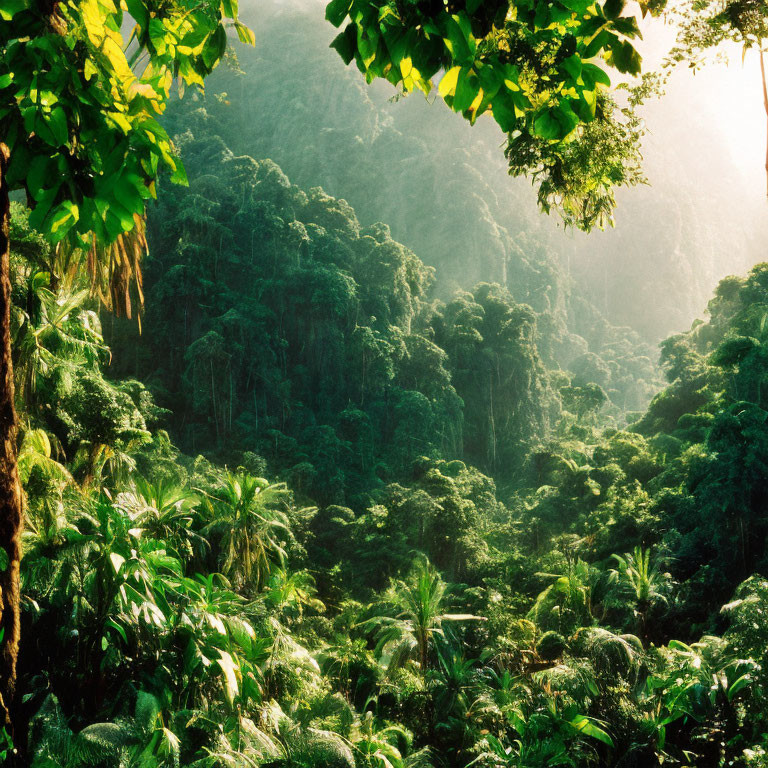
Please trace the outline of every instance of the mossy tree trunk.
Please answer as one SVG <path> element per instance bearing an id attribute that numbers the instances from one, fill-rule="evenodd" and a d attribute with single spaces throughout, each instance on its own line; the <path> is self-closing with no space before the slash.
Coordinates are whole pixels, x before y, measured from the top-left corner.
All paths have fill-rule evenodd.
<path id="1" fill-rule="evenodd" d="M 2 337 L 0 343 L 0 550 L 1 565 L 0 576 L 0 630 L 2 634 L 0 645 L 0 724 L 10 728 L 16 680 L 16 667 L 20 635 L 20 604 L 19 581 L 23 509 L 22 494 L 17 465 L 17 417 L 15 408 L 11 342 L 11 288 L 9 254 L 9 191 L 5 176 L 9 157 L 8 148 L 0 143 L 0 330 Z"/>

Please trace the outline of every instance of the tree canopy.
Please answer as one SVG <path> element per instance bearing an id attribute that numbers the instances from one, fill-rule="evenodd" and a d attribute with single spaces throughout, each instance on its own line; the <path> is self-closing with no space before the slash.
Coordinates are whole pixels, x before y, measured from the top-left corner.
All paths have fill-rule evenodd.
<path id="1" fill-rule="evenodd" d="M 123 4 L 107 0 L 44 4 L 15 0 L 0 8 L 0 49 L 3 55 L 0 76 L 0 132 L 11 156 L 4 180 L 11 190 L 23 189 L 32 208 L 31 224 L 53 243 L 64 243 L 88 253 L 84 263 L 105 302 L 130 313 L 130 284 L 140 281 L 139 260 L 146 245 L 142 232 L 146 200 L 156 196 L 156 181 L 161 169 L 170 172 L 172 181 L 187 183 L 183 167 L 165 129 L 158 121 L 170 96 L 173 83 L 199 86 L 226 53 L 228 21 L 243 41 L 253 43 L 253 33 L 239 22 L 237 2 L 203 2 L 190 9 L 183 2 L 161 3 L 139 0 Z M 127 41 L 121 33 L 124 23 L 132 26 Z"/>

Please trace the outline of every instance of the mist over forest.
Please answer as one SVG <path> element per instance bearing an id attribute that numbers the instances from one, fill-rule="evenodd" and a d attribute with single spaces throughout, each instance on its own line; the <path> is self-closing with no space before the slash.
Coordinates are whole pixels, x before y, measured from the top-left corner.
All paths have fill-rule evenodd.
<path id="1" fill-rule="evenodd" d="M 470 127 L 421 96 L 397 100 L 385 83 L 367 85 L 328 48 L 334 32 L 318 23 L 313 3 L 287 3 L 244 8 L 251 15 L 259 46 L 236 52 L 245 74 L 239 79 L 242 94 L 225 71 L 213 75 L 207 91 L 226 91 L 231 97 L 226 120 L 234 151 L 272 159 L 302 188 L 320 186 L 331 195 L 348 200 L 363 223 L 386 222 L 396 238 L 438 271 L 437 279 L 443 296 L 482 280 L 511 281 L 521 250 L 531 264 L 556 264 L 563 284 L 591 302 L 613 325 L 628 325 L 651 344 L 686 327 L 701 314 L 716 283 L 728 274 L 743 272 L 762 259 L 766 228 L 763 206 L 762 96 L 759 82 L 751 78 L 752 94 L 742 81 L 758 66 L 750 57 L 742 67 L 739 52 L 730 51 L 731 65 L 725 76 L 713 63 L 696 73 L 676 70 L 666 88 L 669 98 L 651 99 L 642 110 L 649 130 L 642 145 L 649 185 L 619 191 L 615 228 L 585 236 L 537 213 L 535 192 L 527 179 L 509 179 L 501 151 L 504 136 L 490 118 Z M 300 54 L 309 65 L 304 76 L 293 79 L 288 94 L 282 82 Z M 735 150 L 740 162 L 733 162 L 732 143 L 746 144 L 753 159 L 744 161 L 745 149 Z M 749 120 L 746 139 L 733 130 L 740 120 Z M 643 55 L 661 61 L 663 45 Z M 741 102 L 727 101 L 736 81 Z"/>

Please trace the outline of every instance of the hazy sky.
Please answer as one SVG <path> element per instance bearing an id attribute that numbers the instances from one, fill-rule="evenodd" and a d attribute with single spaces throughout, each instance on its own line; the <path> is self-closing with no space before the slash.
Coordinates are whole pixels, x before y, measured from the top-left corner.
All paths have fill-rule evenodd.
<path id="1" fill-rule="evenodd" d="M 764 110 L 758 52 L 750 49 L 744 56 L 740 48 L 732 43 L 718 48 L 702 68 L 693 70 L 685 66 L 679 66 L 670 80 L 664 103 L 681 98 L 695 106 L 683 121 L 680 115 L 679 136 L 682 143 L 687 133 L 696 131 L 696 126 L 711 125 L 722 137 L 722 143 L 715 150 L 726 153 L 743 174 L 752 191 L 765 197 L 766 114 Z M 645 68 L 659 67 L 675 39 L 675 28 L 662 20 L 648 17 L 641 23 L 644 39 L 637 45 L 643 54 Z M 658 107 L 650 110 L 651 130 L 655 122 L 669 119 L 668 109 L 663 102 Z"/>

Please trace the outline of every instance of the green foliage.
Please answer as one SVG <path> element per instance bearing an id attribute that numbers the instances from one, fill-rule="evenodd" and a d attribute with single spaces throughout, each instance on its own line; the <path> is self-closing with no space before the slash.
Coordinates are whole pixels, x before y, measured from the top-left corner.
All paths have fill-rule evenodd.
<path id="1" fill-rule="evenodd" d="M 281 541 L 281 533 L 288 529 L 288 519 L 280 507 L 281 498 L 287 494 L 287 489 L 281 485 L 269 485 L 266 480 L 252 477 L 244 473 L 236 475 L 227 473 L 220 488 L 215 491 L 209 502 L 211 523 L 202 529 L 204 534 L 212 535 L 223 556 L 221 563 L 222 572 L 231 577 L 240 585 L 252 586 L 258 590 L 265 585 L 274 566 L 282 562 L 285 554 Z"/>
<path id="2" fill-rule="evenodd" d="M 418 556 L 407 579 L 394 581 L 383 597 L 381 606 L 374 609 L 377 614 L 362 623 L 369 631 L 375 631 L 376 652 L 390 674 L 412 660 L 417 662 L 422 672 L 429 668 L 432 652 L 433 638 L 444 636 L 443 623 L 482 620 L 475 615 L 443 612 L 447 601 L 447 586 L 434 566 L 423 556 Z"/>
<path id="3" fill-rule="evenodd" d="M 463 296 L 445 306 L 429 301 L 434 272 L 408 250 L 392 240 L 383 224 L 362 228 L 349 206 L 313 188 L 308 195 L 291 185 L 274 163 L 233 156 L 211 129 L 216 127 L 205 111 L 198 111 L 194 136 L 187 131 L 180 141 L 191 178 L 206 195 L 169 191 L 152 221 L 165 222 L 157 231 L 157 249 L 147 263 L 146 287 L 149 304 L 141 357 L 126 352 L 140 341 L 121 327 L 113 343 L 118 358 L 152 381 L 159 403 L 173 407 L 173 422 L 184 450 L 254 450 L 297 491 L 323 504 L 342 504 L 364 510 L 377 489 L 406 477 L 418 456 L 438 457 L 462 452 L 485 472 L 509 478 L 520 466 L 527 446 L 547 427 L 558 406 L 538 349 L 537 315 L 498 285 L 478 285 L 468 310 Z M 463 343 L 462 312 L 479 311 L 476 343 Z M 215 176 L 209 172 L 212 157 L 220 162 Z M 498 437 L 486 439 L 497 423 Z M 210 252 L 213 264 L 200 257 Z"/>
<path id="4" fill-rule="evenodd" d="M 536 652 L 541 659 L 545 661 L 553 661 L 561 656 L 566 647 L 566 641 L 564 637 L 556 632 L 552 631 L 546 631 L 538 641 L 536 645 Z"/>
<path id="5" fill-rule="evenodd" d="M 174 181 L 187 181 L 170 139 L 156 118 L 165 107 L 174 77 L 188 85 L 200 85 L 224 55 L 227 43 L 225 22 L 228 17 L 248 39 L 250 34 L 237 19 L 237 3 L 204 2 L 190 11 L 183 3 L 166 4 L 160 17 L 155 3 L 133 0 L 124 8 L 109 1 L 89 0 L 46 8 L 23 1 L 4 7 L 0 39 L 3 52 L 0 125 L 12 157 L 7 179 L 12 189 L 23 188 L 34 205 L 30 223 L 55 244 L 66 238 L 87 250 L 98 241 L 108 245 L 134 229 L 144 213 L 145 201 L 154 194 L 154 183 L 161 167 L 171 170 Z M 121 34 L 125 9 L 134 25 L 126 42 Z M 130 258 L 124 243 L 112 252 L 111 259 Z M 129 248 L 134 274 L 139 251 Z M 145 66 L 139 77 L 132 68 L 142 60 Z M 92 276 L 96 278 L 96 264 L 91 265 Z"/>

